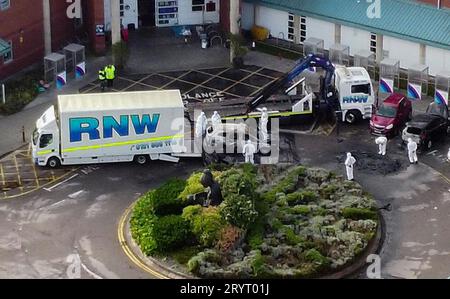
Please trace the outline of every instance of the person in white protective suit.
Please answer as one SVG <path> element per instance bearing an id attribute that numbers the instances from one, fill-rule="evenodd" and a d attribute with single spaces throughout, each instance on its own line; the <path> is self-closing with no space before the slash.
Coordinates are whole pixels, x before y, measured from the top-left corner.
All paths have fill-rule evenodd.
<path id="1" fill-rule="evenodd" d="M 214 111 L 214 112 L 211 118 L 211 121 L 213 129 L 218 128 L 216 127 L 222 123 L 221 118 L 221 117 L 217 111 Z"/>
<path id="2" fill-rule="evenodd" d="M 418 162 L 417 153 L 417 149 L 418 147 L 416 142 L 415 142 L 410 138 L 408 138 L 407 149 L 408 147 L 408 156 L 411 164 L 415 163 L 416 165 Z"/>
<path id="3" fill-rule="evenodd" d="M 245 157 L 245 163 L 249 163 L 254 164 L 254 155 L 256 152 L 256 148 L 251 141 L 252 140 L 247 140 L 247 142 L 244 146 L 243 149 L 243 153 Z"/>
<path id="4" fill-rule="evenodd" d="M 450 147 L 447 155 L 447 159 L 449 163 L 450 162 Z"/>
<path id="5" fill-rule="evenodd" d="M 387 139 L 386 137 L 382 136 L 375 139 L 375 143 L 379 146 L 379 150 L 378 154 L 383 156 L 386 155 Z"/>
<path id="6" fill-rule="evenodd" d="M 201 137 L 205 135 L 206 131 L 207 122 L 207 118 L 204 112 L 201 112 L 197 119 L 195 130 L 195 133 L 197 137 Z"/>
<path id="7" fill-rule="evenodd" d="M 267 143 L 268 139 L 268 132 L 267 127 L 268 125 L 269 115 L 266 107 L 261 108 L 263 109 L 259 108 L 258 109 L 261 113 L 261 115 L 259 123 L 261 138 L 264 143 Z"/>
<path id="8" fill-rule="evenodd" d="M 354 179 L 353 172 L 354 164 L 356 163 L 356 159 L 352 156 L 350 152 L 348 152 L 347 155 L 347 157 L 345 161 L 346 171 L 347 175 L 347 179 L 351 181 Z"/>

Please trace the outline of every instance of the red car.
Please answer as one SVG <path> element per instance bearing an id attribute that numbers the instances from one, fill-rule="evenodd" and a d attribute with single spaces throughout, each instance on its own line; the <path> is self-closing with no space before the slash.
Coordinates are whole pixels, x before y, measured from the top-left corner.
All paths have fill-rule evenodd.
<path id="1" fill-rule="evenodd" d="M 370 122 L 370 130 L 372 134 L 379 136 L 386 136 L 387 138 L 391 138 L 399 134 L 405 125 L 412 117 L 412 105 L 410 101 L 402 94 L 395 93 L 391 95 L 381 104 L 373 115 Z"/>

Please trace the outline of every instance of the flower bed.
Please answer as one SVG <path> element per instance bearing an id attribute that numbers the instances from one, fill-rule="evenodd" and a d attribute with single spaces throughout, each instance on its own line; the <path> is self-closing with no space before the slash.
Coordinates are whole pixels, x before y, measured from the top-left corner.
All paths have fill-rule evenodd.
<path id="1" fill-rule="evenodd" d="M 255 167 L 246 164 L 212 172 L 221 187 L 224 200 L 218 207 L 193 205 L 187 199 L 191 191 L 203 192 L 200 182 L 201 175 L 194 173 L 187 181 L 173 180 L 143 196 L 135 206 L 131 220 L 131 232 L 144 254 L 168 257 L 179 262 L 185 270 L 200 277 L 211 278 L 297 278 L 318 277 L 335 272 L 352 263 L 364 250 L 377 231 L 378 219 L 374 200 L 369 194 L 365 193 L 357 183 L 346 181 L 341 177 L 321 169 L 299 167 L 264 166 Z"/>

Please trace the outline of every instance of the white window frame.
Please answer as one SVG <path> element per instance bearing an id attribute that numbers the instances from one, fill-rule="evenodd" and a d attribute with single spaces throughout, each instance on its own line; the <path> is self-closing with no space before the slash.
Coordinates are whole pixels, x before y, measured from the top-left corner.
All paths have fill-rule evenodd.
<path id="1" fill-rule="evenodd" d="M 306 21 L 306 16 L 300 16 L 299 33 L 299 44 L 303 44 L 306 39 L 307 32 Z M 304 29 L 302 29 L 302 26 L 304 26 Z"/>
<path id="2" fill-rule="evenodd" d="M 3 64 L 7 64 L 12 62 L 14 58 L 13 53 L 13 45 L 11 40 L 9 40 L 8 43 L 10 45 L 10 49 L 7 53 L 2 55 L 3 63 Z M 5 56 L 8 52 L 10 54 L 10 58 L 6 60 Z"/>
<path id="3" fill-rule="evenodd" d="M 295 35 L 296 31 L 295 26 L 295 16 L 293 13 L 289 13 L 288 17 L 287 36 L 287 40 L 293 42 L 295 41 Z M 292 27 L 291 25 L 292 22 Z M 293 32 L 290 32 L 291 31 Z"/>
<path id="4" fill-rule="evenodd" d="M 369 48 L 372 53 L 377 54 L 377 34 L 372 32 L 370 34 L 370 41 Z M 372 41 L 375 45 L 376 46 L 372 46 Z"/>
<path id="5" fill-rule="evenodd" d="M 10 8 L 11 6 L 10 0 L 1 0 L 0 5 L 0 11 L 4 11 Z"/>

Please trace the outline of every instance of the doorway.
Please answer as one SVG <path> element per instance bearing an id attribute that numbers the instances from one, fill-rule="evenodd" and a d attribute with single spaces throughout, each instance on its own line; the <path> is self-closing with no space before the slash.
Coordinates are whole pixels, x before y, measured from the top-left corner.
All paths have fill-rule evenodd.
<path id="1" fill-rule="evenodd" d="M 138 4 L 139 10 L 138 8 L 139 16 L 139 24 L 144 27 L 154 27 L 155 25 L 155 0 L 138 0 Z"/>

